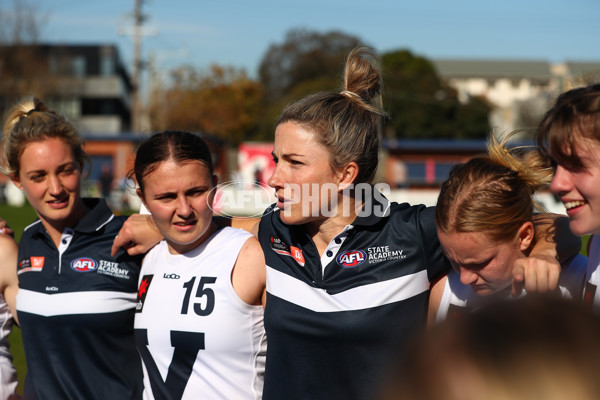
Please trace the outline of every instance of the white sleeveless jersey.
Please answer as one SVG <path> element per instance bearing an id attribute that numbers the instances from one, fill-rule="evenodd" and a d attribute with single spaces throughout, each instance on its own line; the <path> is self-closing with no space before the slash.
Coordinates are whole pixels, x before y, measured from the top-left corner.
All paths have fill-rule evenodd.
<path id="1" fill-rule="evenodd" d="M 460 282 L 460 275 L 452 269 L 447 276 L 441 301 L 436 316 L 436 322 L 440 322 L 448 318 L 458 317 L 461 313 L 478 308 L 484 301 L 488 300 L 487 296 L 478 296 L 470 285 L 465 285 Z M 586 271 L 587 261 L 587 257 L 580 255 L 576 255 L 562 266 L 563 270 L 559 278 L 558 286 L 563 297 L 571 299 L 576 299 L 580 298 L 583 288 Z M 527 295 L 524 289 L 521 296 Z"/>
<path id="2" fill-rule="evenodd" d="M 144 369 L 144 399 L 164 398 L 175 399 L 261 399 L 266 349 L 266 339 L 263 323 L 263 307 L 247 305 L 236 293 L 231 282 L 232 270 L 242 247 L 251 234 L 238 229 L 226 227 L 214 234 L 197 248 L 183 255 L 170 255 L 166 242 L 162 241 L 147 254 L 142 267 L 135 321 L 136 344 L 142 357 Z"/>
<path id="3" fill-rule="evenodd" d="M 0 400 L 5 400 L 15 393 L 15 391 L 17 384 L 17 375 L 16 370 L 12 362 L 12 356 L 9 350 L 8 336 L 11 331 L 13 323 L 13 317 L 3 295 L 0 294 Z"/>
<path id="4" fill-rule="evenodd" d="M 600 236 L 596 235 L 592 235 L 589 239 L 591 242 L 589 250 L 586 280 L 584 295 L 584 303 L 593 310 L 594 315 L 600 315 L 600 290 L 598 290 L 598 286 L 600 286 Z"/>

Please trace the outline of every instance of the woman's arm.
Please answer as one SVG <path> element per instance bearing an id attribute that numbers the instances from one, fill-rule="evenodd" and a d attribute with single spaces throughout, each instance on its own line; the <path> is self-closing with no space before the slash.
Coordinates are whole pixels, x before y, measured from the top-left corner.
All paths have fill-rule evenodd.
<path id="1" fill-rule="evenodd" d="M 162 235 L 158 230 L 150 214 L 132 214 L 125 222 L 120 230 L 113 243 L 111 253 L 114 257 L 120 248 L 124 248 L 129 255 L 137 255 L 146 253 L 148 251 L 163 239 Z M 258 229 L 260 218 L 235 218 L 213 217 L 213 221 L 220 227 L 229 226 L 236 228 L 243 229 L 251 233 L 255 236 L 258 236 Z"/>
<path id="2" fill-rule="evenodd" d="M 427 322 L 427 326 L 432 326 L 435 324 L 438 311 L 441 301 L 445 285 L 447 279 L 447 275 L 444 275 L 437 280 L 433 282 L 430 289 Z"/>
<path id="3" fill-rule="evenodd" d="M 249 305 L 266 305 L 266 269 L 264 255 L 258 240 L 254 237 L 250 237 L 244 244 L 237 258 L 231 278 L 234 289 L 240 298 Z"/>
<path id="4" fill-rule="evenodd" d="M 132 214 L 124 223 L 114 240 L 111 250 L 111 253 L 114 257 L 121 247 L 126 250 L 129 255 L 137 255 L 144 254 L 148 251 L 163 239 L 162 235 L 156 227 L 151 216 L 146 214 Z"/>
<path id="5" fill-rule="evenodd" d="M 9 308 L 15 320 L 18 323 L 16 308 L 16 297 L 18 290 L 17 265 L 18 263 L 18 247 L 13 238 L 5 234 L 0 234 L 0 289 Z"/>
<path id="6" fill-rule="evenodd" d="M 512 295 L 518 296 L 523 288 L 528 292 L 544 292 L 556 289 L 561 270 L 561 263 L 579 253 L 581 246 L 581 239 L 571 232 L 568 225 L 569 221 L 568 217 L 557 214 L 544 213 L 534 215 L 535 240 L 529 256 L 517 260 L 513 268 L 513 278 Z"/>

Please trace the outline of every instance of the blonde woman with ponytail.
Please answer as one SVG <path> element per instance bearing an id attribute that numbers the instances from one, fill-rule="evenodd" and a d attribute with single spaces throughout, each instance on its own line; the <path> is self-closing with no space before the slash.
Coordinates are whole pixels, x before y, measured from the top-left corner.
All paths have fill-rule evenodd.
<path id="1" fill-rule="evenodd" d="M 484 302 L 509 297 L 511 290 L 513 295 L 523 295 L 521 291 L 516 293 L 512 284 L 515 263 L 529 255 L 538 237 L 544 234 L 556 236 L 551 239 L 560 241 L 559 235 L 573 236 L 566 226 L 567 218 L 556 219 L 545 214 L 534 215 L 534 210 L 543 211 L 542 207 L 534 201 L 533 195 L 538 190 L 547 188 L 551 181 L 553 171 L 545 158 L 534 147 L 522 147 L 510 148 L 505 144 L 512 135 L 508 135 L 500 144 L 493 135 L 488 144 L 488 153 L 472 159 L 466 163 L 455 166 L 441 188 L 435 214 L 438 236 L 445 254 L 453 265 L 453 271 L 437 283 L 432 291 L 430 305 L 430 320 L 439 321 L 479 306 Z M 570 255 L 560 262 L 562 266 L 558 280 L 558 288 L 563 296 L 569 298 L 580 298 L 584 280 L 587 258 L 581 255 Z M 556 223 L 557 227 L 542 233 L 535 227 L 548 222 Z M 556 278 L 539 275 L 526 278 L 549 280 Z M 556 286 L 554 282 L 542 286 Z"/>

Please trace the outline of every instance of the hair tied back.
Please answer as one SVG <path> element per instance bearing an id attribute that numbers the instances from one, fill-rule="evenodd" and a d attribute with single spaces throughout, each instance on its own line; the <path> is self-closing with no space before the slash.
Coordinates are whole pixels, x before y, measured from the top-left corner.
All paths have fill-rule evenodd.
<path id="1" fill-rule="evenodd" d="M 345 90 L 344 90 L 340 92 L 340 94 L 345 96 L 349 98 L 353 98 L 353 97 L 357 99 L 362 100 L 362 98 L 357 94 L 351 91 Z"/>

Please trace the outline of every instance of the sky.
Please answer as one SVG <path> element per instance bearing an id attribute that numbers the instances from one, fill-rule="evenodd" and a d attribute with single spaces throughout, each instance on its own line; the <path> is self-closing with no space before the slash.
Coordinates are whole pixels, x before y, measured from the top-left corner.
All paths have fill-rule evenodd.
<path id="1" fill-rule="evenodd" d="M 418 55 L 430 58 L 537 60 L 553 62 L 572 61 L 600 61 L 600 0 L 300 0 L 144 0 L 142 11 L 149 18 L 145 24 L 148 35 L 143 37 L 142 52 L 144 59 L 152 57 L 159 72 L 165 75 L 169 69 L 184 64 L 204 69 L 213 64 L 243 68 L 250 76 L 255 77 L 261 60 L 271 45 L 284 43 L 286 32 L 294 28 L 304 28 L 323 33 L 334 30 L 356 36 L 380 52 L 407 49 Z M 126 32 L 132 28 L 134 0 L 31 0 L 47 16 L 40 33 L 40 42 L 80 44 L 108 43 L 117 45 L 124 62 L 131 72 L 133 40 Z"/>

